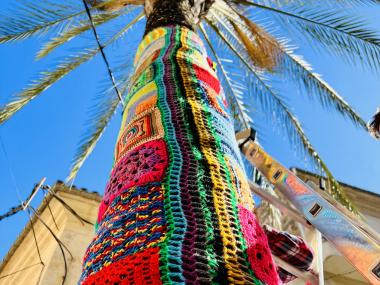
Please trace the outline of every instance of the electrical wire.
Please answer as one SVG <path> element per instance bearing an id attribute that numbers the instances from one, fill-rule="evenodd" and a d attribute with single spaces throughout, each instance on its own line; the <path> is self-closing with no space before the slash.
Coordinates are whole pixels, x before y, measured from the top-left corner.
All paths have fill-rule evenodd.
<path id="1" fill-rule="evenodd" d="M 36 247 L 39 259 L 41 264 L 44 265 L 43 260 L 42 262 L 41 254 L 38 244 L 36 235 L 34 227 L 34 224 L 32 220 L 31 214 L 29 208 L 27 210 L 32 231 L 34 240 Z"/>
<path id="2" fill-rule="evenodd" d="M 68 269 L 66 255 L 64 250 L 65 248 L 68 253 L 73 260 L 73 256 L 70 251 L 66 246 L 54 233 L 51 229 L 43 220 L 38 213 L 33 207 L 29 205 L 28 208 L 29 208 L 33 211 L 34 215 L 46 228 L 51 234 L 58 244 L 59 247 L 64 261 L 64 272 L 63 279 L 61 284 L 64 285 L 65 282 L 67 277 Z"/>
<path id="3" fill-rule="evenodd" d="M 54 223 L 58 231 L 59 229 L 59 228 L 55 218 L 53 214 L 51 209 L 50 204 L 47 200 L 46 197 L 46 191 L 43 187 L 42 185 L 41 188 L 44 194 L 43 200 L 46 204 L 51 216 Z"/>
<path id="4" fill-rule="evenodd" d="M 28 205 L 27 209 L 35 243 L 40 263 L 32 265 L 20 270 L 4 276 L 1 276 L 0 279 L 23 271 L 33 266 L 41 264 L 43 265 L 37 283 L 39 285 L 43 269 L 45 265 L 42 260 L 32 219 L 30 211 L 32 210 L 35 216 L 46 228 L 57 242 L 60 248 L 64 261 L 64 274 L 62 282 L 62 285 L 65 283 L 68 270 L 66 257 L 64 249 L 66 249 L 72 258 L 73 257 L 70 251 L 54 233 L 51 229 L 41 218 L 37 212 L 32 206 Z M 91 25 L 92 30 L 96 41 L 104 62 L 107 68 L 107 71 L 115 91 L 123 107 L 124 107 L 122 96 L 117 86 L 116 81 L 103 47 L 101 43 L 88 5 L 85 0 L 82 0 L 84 6 Z M 10 161 L 3 141 L 0 135 L 0 143 L 8 165 L 8 169 L 18 198 L 21 204 L 12 208 L 7 212 L 0 216 L 0 221 L 5 218 L 12 216 L 23 210 L 24 203 L 22 201 L 20 191 L 16 182 L 15 176 L 10 165 Z M 83 223 L 84 222 L 93 225 L 93 224 L 79 215 L 66 203 L 53 192 L 49 191 L 53 196 L 55 198 L 67 209 Z M 49 211 L 52 216 L 56 228 L 59 228 L 49 205 L 47 205 Z M 46 201 L 46 196 L 44 191 L 44 201 Z"/>
<path id="5" fill-rule="evenodd" d="M 111 69 L 109 62 L 105 53 L 104 48 L 100 41 L 94 22 L 91 14 L 90 9 L 86 1 L 87 0 L 82 0 L 84 6 L 91 25 L 92 30 L 96 41 L 101 54 L 107 68 L 108 74 L 111 80 L 114 89 L 123 107 L 124 107 L 124 103 L 122 97 L 122 96 L 116 84 L 115 78 Z"/>
<path id="6" fill-rule="evenodd" d="M 22 200 L 20 191 L 17 184 L 15 176 L 13 170 L 11 166 L 10 160 L 7 152 L 5 146 L 4 142 L 0 133 L 0 142 L 2 150 L 4 154 L 4 155 L 8 170 L 9 173 L 13 184 L 14 184 L 14 188 L 20 204 L 22 204 Z"/>
<path id="7" fill-rule="evenodd" d="M 33 267 L 41 264 L 42 263 L 38 263 L 30 265 L 18 270 L 2 276 L 0 276 L 0 280 L 11 276 L 24 271 Z"/>
<path id="8" fill-rule="evenodd" d="M 27 209 L 35 243 L 40 263 L 29 266 L 9 274 L 0 277 L 0 279 L 4 278 L 40 264 L 43 266 L 40 272 L 37 284 L 39 284 L 41 279 L 42 273 L 45 266 L 42 260 L 41 253 L 38 244 L 30 211 L 32 210 L 35 216 L 46 228 L 52 235 L 58 244 L 60 248 L 64 262 L 64 274 L 62 282 L 62 285 L 65 283 L 67 276 L 68 269 L 67 265 L 67 261 L 64 249 L 66 249 L 72 258 L 74 258 L 70 251 L 54 233 L 51 229 L 41 218 L 37 212 L 32 206 L 28 205 Z M 112 71 L 103 47 L 101 43 L 88 5 L 85 0 L 82 0 L 84 6 L 91 25 L 92 30 L 99 49 L 106 66 L 108 74 L 112 83 L 114 89 L 123 107 L 124 107 L 122 96 L 116 84 L 115 78 Z M 24 209 L 20 191 L 17 185 L 16 178 L 10 165 L 10 161 L 3 141 L 0 134 L 0 143 L 8 165 L 8 170 L 12 180 L 20 205 L 12 208 L 7 212 L 0 216 L 0 221 L 5 218 L 16 214 Z M 76 213 L 70 206 L 57 196 L 54 192 L 50 191 L 55 198 L 67 209 L 83 223 L 84 222 L 93 225 L 93 224 Z M 56 227 L 58 230 L 58 226 L 48 203 L 47 206 Z M 46 196 L 44 191 L 44 201 L 46 201 Z"/>
<path id="9" fill-rule="evenodd" d="M 56 194 L 50 187 L 51 186 L 44 186 L 52 196 L 56 199 L 72 214 L 83 224 L 86 223 L 93 226 L 94 224 L 86 219 L 82 217 L 71 207 L 62 199 L 58 196 Z"/>

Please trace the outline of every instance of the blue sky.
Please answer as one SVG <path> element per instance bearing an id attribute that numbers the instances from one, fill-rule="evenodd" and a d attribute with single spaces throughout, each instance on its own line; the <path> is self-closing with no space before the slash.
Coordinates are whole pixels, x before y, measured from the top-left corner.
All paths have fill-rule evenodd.
<path id="1" fill-rule="evenodd" d="M 100 56 L 85 64 L 49 89 L 19 112 L 8 122 L 0 127 L 0 133 L 9 161 L 0 148 L 0 184 L 1 194 L 0 213 L 6 212 L 9 208 L 19 203 L 18 194 L 22 198 L 27 196 L 35 183 L 45 176 L 49 185 L 59 179 L 64 181 L 84 129 L 87 112 L 106 77 L 106 71 Z M 380 142 L 375 141 L 365 132 L 356 128 L 349 122 L 330 110 L 325 110 L 315 102 L 309 101 L 285 84 L 284 91 L 290 105 L 302 123 L 313 144 L 334 174 L 341 181 L 380 194 L 379 182 L 380 172 Z M 299 41 L 302 46 L 296 53 L 303 55 L 323 77 L 328 82 L 368 121 L 379 104 L 380 75 L 357 66 L 352 66 L 333 56 L 314 52 L 305 42 Z M 40 71 L 47 67 L 51 67 L 54 60 L 63 56 L 71 46 L 65 47 L 46 60 L 38 63 L 35 59 L 35 54 L 46 39 L 40 37 L 20 42 L 0 46 L 0 104 L 4 104 L 11 96 L 22 89 Z M 83 167 L 74 184 L 102 194 L 112 165 L 113 148 L 120 120 L 120 112 L 118 112 L 93 154 Z M 270 124 L 265 124 L 267 128 L 260 141 L 267 151 L 288 167 L 311 168 L 302 157 L 295 155 L 285 136 L 277 130 L 272 128 Z M 27 221 L 27 214 L 21 213 L 0 223 L 0 258 L 4 255 Z M 139 23 L 134 30 L 121 40 L 117 47 L 119 53 L 133 53 L 142 34 L 143 23 Z M 380 10 L 374 8 L 363 12 L 374 27 L 380 22 L 374 17 Z M 108 49 L 113 65 L 118 59 L 118 55 L 113 54 L 113 49 Z M 11 4 L 10 0 L 3 0 L 1 6 L 7 8 Z M 82 40 L 82 44 L 94 41 L 89 35 Z M 40 194 L 33 203 L 36 207 L 41 200 Z M 15 181 L 10 177 L 9 168 L 14 173 Z"/>

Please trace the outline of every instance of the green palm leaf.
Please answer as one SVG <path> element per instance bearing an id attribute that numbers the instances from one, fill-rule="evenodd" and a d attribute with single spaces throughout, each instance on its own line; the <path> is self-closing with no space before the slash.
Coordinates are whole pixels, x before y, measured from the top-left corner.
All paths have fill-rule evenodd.
<path id="1" fill-rule="evenodd" d="M 116 112 L 118 107 L 121 103 L 117 95 L 112 88 L 108 88 L 104 93 L 103 91 L 97 99 L 96 97 L 96 102 L 91 109 L 92 113 L 89 118 L 89 125 L 84 133 L 77 151 L 74 157 L 70 171 L 66 181 L 73 181 L 81 167 L 92 152 L 96 146 Z M 123 94 L 126 92 L 128 84 L 128 80 L 124 80 L 117 85 L 120 87 L 120 93 Z"/>
<path id="2" fill-rule="evenodd" d="M 99 51 L 98 47 L 86 49 L 73 56 L 67 58 L 57 64 L 55 69 L 50 71 L 41 72 L 40 78 L 32 82 L 30 86 L 10 100 L 10 102 L 4 107 L 0 109 L 0 125 L 7 120 L 19 110 L 36 97 L 60 79 L 79 66 L 94 57 Z M 124 33 L 128 31 L 133 24 L 140 20 L 144 16 L 141 12 L 136 18 L 129 23 L 103 45 L 106 47 L 121 37 Z"/>
<path id="3" fill-rule="evenodd" d="M 248 0 L 237 0 L 236 2 L 263 10 L 268 11 L 277 16 L 276 19 L 280 21 L 283 26 L 290 30 L 295 29 L 299 32 L 301 32 L 303 37 L 309 37 L 312 41 L 317 41 L 335 55 L 343 56 L 348 60 L 356 63 L 359 59 L 361 63 L 366 65 L 376 70 L 380 70 L 380 37 L 378 33 L 368 28 L 365 21 L 357 17 L 346 15 L 336 9 L 329 10 L 319 7 L 318 8 L 298 6 L 288 6 L 286 10 L 280 9 Z"/>
<path id="4" fill-rule="evenodd" d="M 7 11 L 7 13 L 0 16 L 0 43 L 19 41 L 35 35 L 41 35 L 76 17 L 79 16 L 85 12 L 77 5 L 73 5 L 69 1 L 64 4 L 61 4 L 45 0 L 46 1 L 35 1 L 25 2 L 21 5 L 12 11 Z M 8 13 L 12 16 L 7 16 Z"/>
<path id="5" fill-rule="evenodd" d="M 91 25 L 88 22 L 88 20 L 84 20 L 79 22 L 79 24 L 74 24 L 70 27 L 62 32 L 45 44 L 41 50 L 37 54 L 36 59 L 40 59 L 48 55 L 58 47 L 62 45 L 76 37 L 81 34 L 91 29 Z M 95 26 L 98 26 L 108 22 L 120 16 L 120 13 L 107 14 L 97 14 L 93 16 Z"/>
<path id="6" fill-rule="evenodd" d="M 330 190 L 332 196 L 340 202 L 351 211 L 358 214 L 357 210 L 345 194 L 343 189 L 339 185 L 336 180 L 332 175 L 330 171 L 322 160 L 319 155 L 311 144 L 299 122 L 276 91 L 268 84 L 266 79 L 259 71 L 254 69 L 252 65 L 242 55 L 241 51 L 237 50 L 230 40 L 209 18 L 207 22 L 217 35 L 240 60 L 243 65 L 243 67 L 249 70 L 251 78 L 250 92 L 260 100 L 262 105 L 268 115 L 276 114 L 278 120 L 285 124 L 289 139 L 296 145 L 302 145 L 303 149 L 317 166 L 325 172 L 332 186 Z"/>
<path id="7" fill-rule="evenodd" d="M 277 68 L 277 72 L 281 72 L 294 82 L 312 99 L 316 96 L 323 106 L 333 108 L 340 114 L 345 117 L 350 119 L 355 124 L 367 130 L 366 123 L 348 103 L 326 82 L 318 74 L 314 72 L 309 64 L 300 57 L 294 54 L 292 49 L 288 47 L 285 41 L 276 41 L 268 36 L 265 45 L 272 45 L 272 48 L 268 48 L 270 55 L 276 57 Z M 239 46 L 242 54 L 248 54 L 245 52 L 245 45 L 238 41 L 241 37 L 234 33 L 237 25 L 241 25 L 241 33 L 245 33 L 246 38 L 253 43 L 257 40 L 256 30 L 252 30 L 246 24 L 250 22 L 250 20 L 241 14 L 234 10 L 227 11 L 219 10 L 218 11 L 223 13 L 224 19 L 218 22 L 223 22 L 225 27 L 227 22 L 235 21 L 234 26 L 230 25 L 235 29 L 225 29 L 236 40 L 232 43 L 235 47 Z M 248 55 L 247 61 L 248 61 L 255 65 L 255 61 L 250 59 L 253 57 Z M 240 22 L 236 17 L 241 18 Z"/>

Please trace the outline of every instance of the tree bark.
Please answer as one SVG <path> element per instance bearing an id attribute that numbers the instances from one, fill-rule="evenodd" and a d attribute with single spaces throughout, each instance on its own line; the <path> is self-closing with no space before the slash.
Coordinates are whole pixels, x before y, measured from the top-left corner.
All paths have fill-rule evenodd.
<path id="1" fill-rule="evenodd" d="M 192 30 L 195 31 L 197 25 L 202 17 L 207 14 L 209 9 L 216 0 L 145 0 L 145 12 L 147 17 L 147 21 L 145 34 L 146 34 L 156 28 L 169 25 L 178 25 L 187 27 Z"/>
<path id="2" fill-rule="evenodd" d="M 138 49 L 135 60 L 135 73 L 132 79 L 132 87 L 126 99 L 122 123 L 115 150 L 115 164 L 100 207 L 96 235 L 86 252 L 80 284 L 274 284 L 278 284 L 278 279 L 266 238 L 253 213 L 252 199 L 237 145 L 235 140 L 232 120 L 229 115 L 227 104 L 215 71 L 201 40 L 194 31 L 199 20 L 211 5 L 213 1 L 179 1 L 158 0 L 146 2 L 147 25 L 146 34 Z"/>

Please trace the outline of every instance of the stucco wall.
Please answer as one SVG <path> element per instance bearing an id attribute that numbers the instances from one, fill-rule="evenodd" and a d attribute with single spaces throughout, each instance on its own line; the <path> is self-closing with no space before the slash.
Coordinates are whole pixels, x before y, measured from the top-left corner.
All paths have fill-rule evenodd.
<path id="1" fill-rule="evenodd" d="M 33 226 L 38 244 L 42 261 L 44 266 L 40 262 L 31 226 L 29 224 L 14 245 L 5 259 L 0 269 L 0 285 L 29 285 L 38 284 L 38 279 L 41 285 L 60 285 L 64 276 L 65 268 L 61 250 L 53 236 L 38 219 L 34 221 Z M 46 207 L 42 204 L 40 217 L 68 249 L 64 249 L 67 262 L 67 273 L 65 285 L 76 284 L 80 275 L 81 267 L 81 263 L 86 247 L 90 242 L 94 234 L 93 226 L 82 222 L 72 214 L 56 199 L 52 198 L 49 203 L 53 216 L 50 213 Z M 82 217 L 94 223 L 96 219 L 98 206 L 100 199 L 99 195 L 76 190 L 70 191 L 62 191 L 58 192 L 58 196 L 64 200 L 71 207 Z M 53 215 L 57 225 L 54 224 Z"/>

